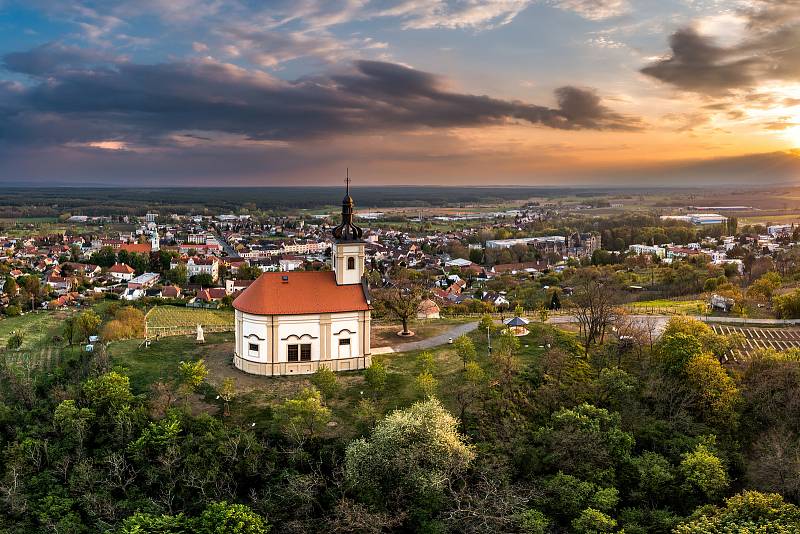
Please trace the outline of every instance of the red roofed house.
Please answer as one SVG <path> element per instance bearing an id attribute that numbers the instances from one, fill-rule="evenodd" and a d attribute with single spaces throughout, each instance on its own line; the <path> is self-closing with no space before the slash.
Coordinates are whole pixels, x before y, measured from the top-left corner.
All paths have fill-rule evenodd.
<path id="1" fill-rule="evenodd" d="M 121 281 L 129 281 L 134 277 L 135 271 L 132 267 L 124 263 L 116 263 L 108 269 L 108 273 L 115 279 Z"/>
<path id="2" fill-rule="evenodd" d="M 235 344 L 234 365 L 247 373 L 266 375 L 310 374 L 323 365 L 337 372 L 367 368 L 371 363 L 370 326 L 371 320 L 370 300 L 364 274 L 365 246 L 362 240 L 363 230 L 353 223 L 353 201 L 348 192 L 343 201 L 342 223 L 332 231 L 336 241 L 333 248 L 333 271 L 269 272 L 263 274 L 243 291 L 232 303 L 235 310 Z"/>

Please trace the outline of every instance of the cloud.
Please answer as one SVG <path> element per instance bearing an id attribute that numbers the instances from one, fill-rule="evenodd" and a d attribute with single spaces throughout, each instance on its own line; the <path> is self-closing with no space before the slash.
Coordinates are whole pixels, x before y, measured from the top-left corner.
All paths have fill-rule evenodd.
<path id="1" fill-rule="evenodd" d="M 404 20 L 404 27 L 410 29 L 455 28 L 486 29 L 507 24 L 532 3 L 532 0 L 486 0 L 482 1 L 466 0 L 403 0 L 395 2 L 391 2 L 378 8 L 371 5 L 367 12 L 367 17 L 396 17 Z"/>
<path id="2" fill-rule="evenodd" d="M 737 90 L 748 90 L 768 81 L 800 81 L 800 55 L 796 49 L 800 40 L 800 0 L 755 0 L 750 8 L 741 13 L 746 20 L 747 31 L 740 41 L 728 46 L 719 45 L 711 36 L 699 33 L 697 29 L 690 27 L 677 30 L 670 38 L 670 54 L 641 69 L 642 73 L 672 85 L 680 89 L 714 96 L 725 95 Z"/>
<path id="3" fill-rule="evenodd" d="M 63 71 L 75 67 L 82 67 L 88 65 L 96 65 L 118 61 L 121 59 L 104 52 L 56 43 L 47 43 L 26 52 L 9 53 L 3 56 L 3 66 L 10 71 L 37 76 L 54 72 L 58 70 Z"/>
<path id="4" fill-rule="evenodd" d="M 450 91 L 437 75 L 396 64 L 376 61 L 356 61 L 348 70 L 284 81 L 259 72 L 208 59 L 150 65 L 123 61 L 95 67 L 93 54 L 71 54 L 69 68 L 48 55 L 49 47 L 4 56 L 6 68 L 32 76 L 29 86 L 0 87 L 0 140 L 9 143 L 48 144 L 83 143 L 113 140 L 132 146 L 160 146 L 169 143 L 170 136 L 182 132 L 222 132 L 260 141 L 298 141 L 342 135 L 525 123 L 566 130 L 635 130 L 642 126 L 639 120 L 610 110 L 592 89 L 565 86 L 555 91 L 557 106 L 551 107 Z M 63 49 L 51 49 L 58 58 L 66 57 Z"/>
<path id="5" fill-rule="evenodd" d="M 553 0 L 553 5 L 563 10 L 572 11 L 589 20 L 602 20 L 622 15 L 629 12 L 630 6 L 627 0 Z"/>
<path id="6" fill-rule="evenodd" d="M 275 67 L 285 62 L 304 57 L 314 57 L 328 62 L 332 62 L 361 53 L 371 49 L 383 49 L 387 45 L 364 37 L 359 38 L 339 39 L 324 31 L 311 32 L 295 31 L 283 31 L 264 29 L 251 23 L 238 23 L 225 26 L 215 32 L 229 45 L 226 45 L 229 55 L 236 57 L 242 56 L 252 63 L 264 67 Z"/>

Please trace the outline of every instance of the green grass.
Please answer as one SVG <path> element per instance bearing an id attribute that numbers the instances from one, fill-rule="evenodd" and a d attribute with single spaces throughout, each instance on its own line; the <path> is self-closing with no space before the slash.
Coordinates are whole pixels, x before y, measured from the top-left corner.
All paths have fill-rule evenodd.
<path id="1" fill-rule="evenodd" d="M 220 384 L 225 377 L 233 377 L 240 392 L 231 405 L 231 422 L 237 424 L 249 424 L 253 422 L 260 426 L 272 424 L 272 408 L 311 384 L 309 376 L 259 377 L 242 373 L 231 366 L 230 355 L 233 333 L 208 334 L 205 344 L 198 348 L 192 336 L 180 336 L 161 338 L 148 348 L 140 347 L 141 340 L 129 340 L 114 342 L 108 347 L 112 366 L 130 376 L 133 390 L 136 394 L 147 393 L 152 383 L 159 380 L 171 381 L 176 380 L 179 362 L 206 358 L 210 373 L 208 380 L 209 384 Z M 421 351 L 376 355 L 372 359 L 387 366 L 387 388 L 375 399 L 380 414 L 408 406 L 421 398 L 415 387 L 416 376 L 421 372 L 418 357 Z M 330 435 L 350 438 L 356 434 L 356 408 L 361 398 L 374 398 L 360 371 L 337 374 L 341 388 L 339 393 L 327 402 L 338 426 L 324 430 Z M 445 406 L 456 413 L 458 409 L 455 393 L 460 381 L 463 364 L 452 346 L 446 344 L 430 350 L 435 356 L 435 376 L 439 382 L 437 394 Z M 548 342 L 570 344 L 574 336 L 557 330 L 547 325 L 531 324 L 531 334 L 520 338 L 521 348 L 518 355 L 523 367 L 536 363 L 545 349 L 541 346 Z M 471 334 L 476 347 L 478 363 L 491 375 L 492 363 L 488 355 L 485 333 L 476 331 Z M 218 405 L 213 388 L 208 386 L 205 397 L 206 407 Z"/>
<path id="2" fill-rule="evenodd" d="M 22 350 L 40 348 L 50 342 L 54 336 L 61 334 L 63 321 L 68 313 L 60 311 L 41 311 L 34 313 L 29 313 L 16 317 L 5 318 L 0 321 L 0 347 L 4 348 L 13 331 L 21 331 L 24 335 Z"/>
<path id="3" fill-rule="evenodd" d="M 232 325 L 234 320 L 233 312 L 229 310 L 217 310 L 197 308 L 191 308 L 175 306 L 156 306 L 147 313 L 146 319 L 148 327 L 193 327 L 200 323 L 203 326 L 219 326 Z"/>
<path id="4" fill-rule="evenodd" d="M 635 302 L 626 305 L 637 311 L 647 312 L 652 309 L 657 312 L 664 311 L 669 311 L 674 313 L 695 315 L 700 313 L 706 309 L 707 305 L 706 301 L 697 299 L 698 300 L 677 301 L 665 299 L 656 299 L 654 300 Z"/>
<path id="5" fill-rule="evenodd" d="M 130 376 L 132 388 L 136 394 L 147 392 L 152 383 L 159 380 L 175 380 L 178 375 L 178 366 L 181 361 L 191 361 L 199 359 L 200 355 L 198 348 L 193 338 L 189 336 L 164 337 L 154 342 L 147 348 L 143 347 L 141 339 L 124 340 L 111 343 L 108 348 L 112 366 Z M 233 333 L 206 335 L 207 344 L 211 345 L 233 341 Z"/>

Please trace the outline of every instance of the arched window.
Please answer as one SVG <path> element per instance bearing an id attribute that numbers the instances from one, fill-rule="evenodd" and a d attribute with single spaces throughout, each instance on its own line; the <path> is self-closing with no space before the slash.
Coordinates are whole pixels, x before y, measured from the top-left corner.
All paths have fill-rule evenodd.
<path id="1" fill-rule="evenodd" d="M 347 262 L 347 269 L 350 270 L 354 270 L 355 268 L 355 258 L 353 257 L 348 257 Z"/>

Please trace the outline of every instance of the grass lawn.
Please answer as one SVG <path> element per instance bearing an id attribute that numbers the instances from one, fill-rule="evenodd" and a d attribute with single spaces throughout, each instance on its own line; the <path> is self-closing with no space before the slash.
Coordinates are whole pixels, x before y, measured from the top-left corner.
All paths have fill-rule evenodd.
<path id="1" fill-rule="evenodd" d="M 193 337 L 187 336 L 166 337 L 154 342 L 147 348 L 140 346 L 143 340 L 137 339 L 117 341 L 110 344 L 108 350 L 112 366 L 128 375 L 131 380 L 131 386 L 136 394 L 147 392 L 152 383 L 159 380 L 175 380 L 178 375 L 178 366 L 181 361 L 193 361 L 201 358 L 208 347 L 233 342 L 233 333 L 224 333 L 220 334 L 207 334 L 207 345 L 197 345 Z"/>
<path id="2" fill-rule="evenodd" d="M 49 343 L 53 336 L 60 335 L 62 330 L 62 321 L 70 315 L 69 311 L 58 311 L 39 311 L 35 313 L 29 313 L 16 317 L 4 318 L 0 320 L 0 347 L 4 348 L 12 332 L 19 330 L 24 334 L 22 349 L 25 350 L 39 348 Z"/>
<path id="3" fill-rule="evenodd" d="M 159 339 L 148 348 L 139 348 L 140 340 L 128 340 L 111 343 L 109 353 L 113 367 L 130 376 L 134 394 L 147 393 L 153 381 L 177 379 L 178 362 L 203 358 L 209 370 L 208 383 L 210 387 L 206 389 L 205 406 L 215 413 L 222 403 L 215 399 L 215 391 L 228 376 L 234 380 L 237 396 L 231 404 L 231 423 L 247 425 L 254 423 L 259 426 L 272 424 L 272 408 L 311 384 L 310 376 L 265 377 L 246 374 L 234 368 L 232 362 L 234 333 L 208 334 L 205 345 L 197 345 L 192 336 L 178 336 Z M 421 351 L 375 355 L 373 360 L 387 366 L 387 389 L 375 400 L 379 415 L 407 406 L 421 398 L 415 388 L 415 378 L 422 371 L 418 358 Z M 331 409 L 336 426 L 326 428 L 325 432 L 331 435 L 349 437 L 355 436 L 356 410 L 361 397 L 373 397 L 360 371 L 337 374 L 340 390 L 334 398 L 326 400 Z M 437 393 L 441 400 L 450 410 L 457 412 L 455 393 L 463 366 L 452 346 L 447 344 L 430 350 L 434 355 L 436 364 L 435 376 L 439 382 Z M 553 328 L 547 325 L 531 324 L 531 333 L 520 338 L 521 346 L 519 357 L 524 366 L 535 362 L 544 350 L 545 337 L 572 336 L 564 333 L 556 334 Z M 471 334 L 477 350 L 477 362 L 490 374 L 492 363 L 488 355 L 485 333 L 476 331 Z"/>

